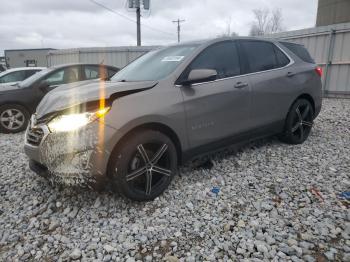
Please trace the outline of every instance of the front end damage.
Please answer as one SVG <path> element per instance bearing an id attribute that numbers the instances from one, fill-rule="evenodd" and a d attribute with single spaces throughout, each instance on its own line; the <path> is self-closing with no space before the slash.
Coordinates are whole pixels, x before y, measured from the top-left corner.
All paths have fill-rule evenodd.
<path id="1" fill-rule="evenodd" d="M 55 133 L 50 131 L 46 124 L 34 125 L 35 121 L 34 116 L 27 130 L 25 138 L 26 139 L 24 148 L 27 155 L 30 159 L 30 168 L 39 175 L 46 178 L 54 184 L 62 184 L 70 186 L 87 186 L 96 188 L 100 188 L 105 182 L 107 178 L 105 174 L 110 152 L 106 146 L 116 131 L 101 121 L 95 121 L 86 126 L 75 131 Z"/>
<path id="2" fill-rule="evenodd" d="M 136 82 L 107 82 L 91 81 L 93 82 L 67 84 L 56 88 L 47 94 L 40 103 L 27 128 L 24 149 L 30 160 L 30 168 L 40 175 L 48 178 L 51 182 L 73 186 L 93 186 L 97 189 L 107 179 L 106 172 L 109 157 L 112 150 L 117 141 L 118 131 L 106 123 L 108 113 L 112 108 L 115 100 L 130 95 L 152 89 L 157 83 L 156 81 Z"/>

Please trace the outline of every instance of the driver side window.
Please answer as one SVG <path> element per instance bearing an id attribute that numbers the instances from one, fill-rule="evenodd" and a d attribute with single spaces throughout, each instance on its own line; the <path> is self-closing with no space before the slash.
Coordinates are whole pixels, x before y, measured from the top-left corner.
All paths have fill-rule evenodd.
<path id="1" fill-rule="evenodd" d="M 45 79 L 44 80 L 49 86 L 53 86 L 65 84 L 79 81 L 79 67 L 68 67 L 59 70 L 51 74 Z"/>
<path id="2" fill-rule="evenodd" d="M 60 70 L 52 74 L 44 80 L 49 86 L 54 85 L 58 85 L 63 83 L 63 80 L 64 70 Z"/>
<path id="3" fill-rule="evenodd" d="M 221 42 L 208 47 L 203 51 L 194 59 L 190 65 L 185 71 L 184 79 L 188 79 L 187 78 L 191 70 L 198 69 L 212 69 L 217 71 L 217 79 L 220 79 L 240 75 L 240 68 L 239 57 L 236 45 L 233 41 L 227 41 L 225 42 Z"/>

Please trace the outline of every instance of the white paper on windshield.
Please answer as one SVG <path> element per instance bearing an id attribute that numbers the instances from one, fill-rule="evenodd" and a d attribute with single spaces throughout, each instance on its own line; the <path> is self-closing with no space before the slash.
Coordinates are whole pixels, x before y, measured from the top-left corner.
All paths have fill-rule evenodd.
<path id="1" fill-rule="evenodd" d="M 177 62 L 181 61 L 184 57 L 185 56 L 169 56 L 165 57 L 160 61 L 165 62 Z"/>

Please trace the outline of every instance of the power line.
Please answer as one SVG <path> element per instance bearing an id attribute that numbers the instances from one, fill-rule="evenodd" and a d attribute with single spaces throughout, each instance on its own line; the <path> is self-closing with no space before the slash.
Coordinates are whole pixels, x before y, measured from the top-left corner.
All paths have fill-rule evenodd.
<path id="1" fill-rule="evenodd" d="M 179 18 L 176 20 L 171 22 L 176 23 L 177 23 L 177 30 L 178 40 L 178 44 L 180 41 L 180 30 L 181 28 L 180 23 L 185 22 L 185 20 L 180 20 Z"/>
<path id="2" fill-rule="evenodd" d="M 101 7 L 102 8 L 107 10 L 119 16 L 132 22 L 136 24 L 138 22 L 134 20 L 125 15 L 122 14 L 100 3 L 94 0 L 88 0 L 91 2 Z M 174 34 L 160 30 L 151 26 L 147 25 L 143 23 L 141 23 L 141 25 L 151 30 L 165 34 L 169 35 L 174 36 Z"/>

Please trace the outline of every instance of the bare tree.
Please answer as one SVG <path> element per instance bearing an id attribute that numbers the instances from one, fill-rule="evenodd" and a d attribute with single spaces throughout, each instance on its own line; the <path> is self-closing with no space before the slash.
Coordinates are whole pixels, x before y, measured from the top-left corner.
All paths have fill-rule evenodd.
<path id="1" fill-rule="evenodd" d="M 231 37 L 238 36 L 238 33 L 237 33 L 233 31 L 231 31 L 231 23 L 232 19 L 233 18 L 229 17 L 226 22 L 226 32 L 223 33 L 218 35 L 218 37 Z"/>
<path id="2" fill-rule="evenodd" d="M 282 23 L 282 13 L 281 9 L 274 9 L 272 12 L 268 9 L 254 9 L 253 11 L 255 20 L 252 25 L 250 31 L 249 35 L 252 36 L 262 36 L 262 35 L 274 33 L 282 31 L 283 28 Z"/>
<path id="3" fill-rule="evenodd" d="M 283 29 L 282 23 L 283 19 L 282 17 L 282 13 L 281 9 L 276 9 L 272 12 L 270 20 L 270 33 L 274 33 L 282 31 Z"/>
<path id="4" fill-rule="evenodd" d="M 254 9 L 253 12 L 256 20 L 255 23 L 255 29 L 258 35 L 264 35 L 267 30 L 268 30 L 269 22 L 269 17 L 270 13 L 269 9 Z"/>

